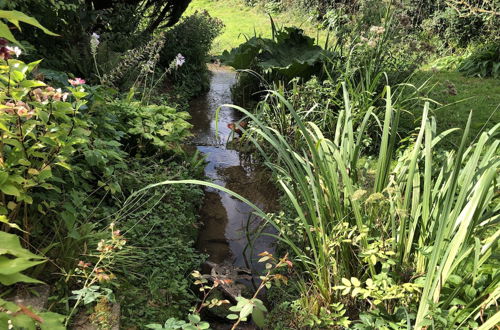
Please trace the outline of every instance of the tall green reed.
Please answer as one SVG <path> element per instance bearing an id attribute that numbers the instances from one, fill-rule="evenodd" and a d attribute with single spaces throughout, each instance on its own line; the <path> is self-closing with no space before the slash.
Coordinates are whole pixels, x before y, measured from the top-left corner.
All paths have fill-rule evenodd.
<path id="1" fill-rule="evenodd" d="M 423 277 L 420 299 L 411 307 L 416 314 L 415 329 L 421 329 L 430 322 L 432 306 L 450 307 L 457 291 L 442 293 L 451 275 L 462 274 L 461 266 L 473 262 L 473 273 L 464 276 L 474 277 L 481 266 L 491 260 L 500 232 L 494 225 L 499 219 L 498 190 L 498 172 L 500 165 L 498 132 L 500 124 L 480 136 L 478 140 L 468 145 L 468 133 L 472 116 L 467 123 L 459 150 L 442 154 L 437 146 L 453 129 L 437 135 L 435 120 L 429 117 L 429 104 L 425 105 L 419 133 L 408 148 L 398 152 L 396 140 L 401 109 L 393 107 L 391 88 L 385 88 L 385 110 L 378 159 L 369 169 L 374 173 L 373 181 L 365 178 L 362 142 L 373 118 L 372 108 L 364 109 L 365 114 L 360 124 L 353 123 L 353 109 L 347 85 L 343 84 L 344 107 L 339 114 L 333 138 L 327 139 L 315 123 L 305 122 L 289 101 L 277 92 L 271 92 L 275 102 L 268 106 L 278 113 L 284 111 L 292 116 L 296 131 L 293 137 L 285 135 L 255 114 L 236 106 L 226 105 L 237 109 L 251 119 L 252 127 L 248 132 L 248 137 L 272 171 L 288 202 L 292 205 L 296 227 L 301 229 L 301 237 L 292 237 L 283 230 L 275 237 L 290 249 L 301 269 L 301 286 L 306 294 L 314 292 L 319 305 L 327 306 L 343 298 L 336 288 L 343 280 L 355 277 L 365 281 L 380 273 L 380 259 L 363 257 L 379 240 L 390 242 L 388 254 L 395 255 L 388 273 L 400 285 Z M 476 300 L 469 303 L 460 322 L 466 319 L 478 319 L 480 309 L 500 296 L 496 281 Z M 283 227 L 243 197 L 215 184 L 193 180 L 161 182 L 143 189 L 159 185 L 184 183 L 197 184 L 218 188 L 249 204 L 257 214 L 279 230 Z M 376 207 L 369 206 L 368 200 L 375 195 L 387 202 Z M 387 309 L 393 308 L 398 304 L 392 299 L 385 304 Z M 395 276 L 408 271 L 411 276 Z M 367 199 L 359 198 L 364 194 L 371 195 Z M 363 306 L 363 298 L 356 302 Z"/>

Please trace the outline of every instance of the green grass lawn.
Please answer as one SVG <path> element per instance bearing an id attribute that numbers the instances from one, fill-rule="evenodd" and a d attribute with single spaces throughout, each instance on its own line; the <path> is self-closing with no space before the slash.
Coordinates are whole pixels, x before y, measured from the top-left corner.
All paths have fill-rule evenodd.
<path id="1" fill-rule="evenodd" d="M 269 17 L 262 8 L 245 6 L 242 0 L 223 0 L 219 1 L 213 0 L 193 0 L 189 7 L 184 15 L 189 15 L 198 10 L 207 10 L 209 14 L 220 19 L 225 23 L 224 33 L 215 40 L 212 50 L 213 55 L 219 55 L 225 50 L 229 50 L 237 46 L 245 41 L 245 36 L 251 37 L 255 34 L 267 37 L 271 37 L 271 26 Z M 308 17 L 295 11 L 285 11 L 272 17 L 278 26 L 284 26 L 291 25 L 301 27 L 312 37 L 317 37 L 317 31 Z M 320 40 L 325 40 L 323 39 L 320 34 Z"/>
<path id="2" fill-rule="evenodd" d="M 487 129 L 500 122 L 500 79 L 466 77 L 457 72 L 439 72 L 421 71 L 413 78 L 414 82 L 420 82 L 426 79 L 430 78 L 430 84 L 434 86 L 428 96 L 442 105 L 434 106 L 433 115 L 436 117 L 439 131 L 443 131 L 450 128 L 457 127 L 464 128 L 470 112 L 473 111 L 471 127 L 471 137 L 474 137 L 483 130 Z M 447 142 L 456 145 L 460 142 L 460 134 L 454 134 Z"/>

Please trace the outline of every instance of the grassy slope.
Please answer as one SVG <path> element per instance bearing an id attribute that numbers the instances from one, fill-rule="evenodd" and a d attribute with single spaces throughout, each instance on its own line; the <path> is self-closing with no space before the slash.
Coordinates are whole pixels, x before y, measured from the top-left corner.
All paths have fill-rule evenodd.
<path id="1" fill-rule="evenodd" d="M 236 47 L 240 44 L 245 41 L 245 35 L 251 37 L 254 33 L 267 37 L 271 37 L 271 28 L 269 16 L 260 8 L 245 6 L 242 0 L 222 0 L 218 1 L 212 0 L 193 0 L 189 7 L 184 15 L 192 14 L 195 10 L 207 10 L 213 16 L 221 19 L 226 26 L 222 35 L 215 40 L 212 52 L 215 55 L 219 55 L 223 51 Z M 314 37 L 318 36 L 316 30 L 306 16 L 301 17 L 295 12 L 284 12 L 272 17 L 278 26 L 291 25 L 302 27 L 308 35 Z"/>
<path id="2" fill-rule="evenodd" d="M 500 122 L 500 79 L 489 79 L 466 77 L 457 72 L 440 72 L 434 73 L 427 71 L 421 71 L 414 77 L 414 82 L 422 81 L 426 79 L 430 78 L 430 84 L 435 86 L 428 96 L 438 102 L 442 105 L 440 106 L 435 106 L 433 113 L 436 117 L 439 130 L 440 131 L 455 127 L 464 127 L 470 112 L 473 111 L 473 118 L 471 126 L 471 137 L 475 137 L 483 128 L 487 129 Z M 455 134 L 450 141 L 456 145 L 459 141 L 460 134 Z M 456 95 L 453 95 L 453 89 L 456 89 Z"/>

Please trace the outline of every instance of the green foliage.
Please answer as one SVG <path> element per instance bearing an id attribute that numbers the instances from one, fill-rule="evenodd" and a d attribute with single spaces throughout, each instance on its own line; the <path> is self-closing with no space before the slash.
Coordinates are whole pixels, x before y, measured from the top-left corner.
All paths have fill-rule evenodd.
<path id="1" fill-rule="evenodd" d="M 273 39 L 268 39 L 260 37 L 253 37 L 238 47 L 229 52 L 225 51 L 222 56 L 223 62 L 239 70 L 249 69 L 255 71 L 266 78 L 270 78 L 270 81 L 276 81 L 279 79 L 285 79 L 289 80 L 296 77 L 308 78 L 313 74 L 318 72 L 318 68 L 321 66 L 324 53 L 321 47 L 315 45 L 314 39 L 305 35 L 303 30 L 296 28 L 286 28 L 282 30 L 274 30 Z"/>
<path id="2" fill-rule="evenodd" d="M 495 317 L 495 310 L 492 303 L 498 296 L 496 279 L 489 277 L 481 291 L 468 289 L 470 297 L 458 314 L 453 314 L 460 303 L 455 299 L 463 296 L 459 290 L 446 288 L 465 284 L 480 273 L 489 272 L 491 263 L 496 264 L 493 252 L 498 244 L 498 231 L 494 226 L 498 217 L 498 205 L 494 191 L 499 187 L 495 177 L 500 165 L 498 155 L 498 124 L 490 130 L 481 134 L 474 144 L 466 145 L 470 124 L 470 116 L 459 150 L 437 156 L 435 147 L 450 131 L 436 136 L 434 120 L 428 117 L 429 105 L 425 106 L 421 126 L 411 145 L 396 154 L 395 139 L 401 110 L 393 107 L 391 90 L 387 87 L 385 116 L 377 165 L 367 165 L 368 174 L 359 158 L 363 151 L 361 143 L 371 116 L 371 108 L 367 111 L 362 124 L 354 131 L 351 102 L 344 84 L 344 110 L 340 112 L 333 140 L 327 139 L 313 122 L 305 123 L 285 98 L 274 92 L 280 103 L 270 105 L 274 107 L 286 107 L 297 123 L 297 129 L 305 144 L 303 148 L 292 147 L 286 138 L 250 112 L 237 108 L 252 120 L 255 129 L 249 131 L 249 137 L 271 166 L 284 193 L 294 210 L 290 218 L 299 234 L 289 236 L 285 226 L 257 210 L 257 212 L 280 230 L 281 240 L 293 253 L 305 276 L 302 281 L 303 295 L 314 298 L 303 308 L 317 315 L 343 295 L 348 295 L 357 302 L 357 306 L 373 305 L 392 315 L 400 304 L 416 315 L 412 325 L 419 329 L 431 324 L 442 317 L 439 311 L 448 310 L 450 316 L 445 316 L 446 324 L 453 328 Z M 481 320 L 477 317 L 476 310 L 483 310 L 485 317 Z M 264 148 L 258 136 L 262 137 L 270 149 Z M 392 157 L 397 157 L 397 162 L 392 166 Z"/>
<path id="3" fill-rule="evenodd" d="M 203 261 L 204 257 L 198 254 L 193 246 L 197 233 L 197 211 L 202 200 L 203 193 L 201 189 L 190 186 L 178 186 L 153 189 L 124 204 L 124 208 L 119 211 L 119 225 L 125 230 L 128 244 L 135 247 L 134 254 L 137 262 L 125 261 L 122 268 L 117 271 L 121 280 L 121 292 L 118 298 L 122 305 L 122 311 L 125 324 L 141 326 L 159 320 L 164 320 L 174 317 L 183 317 L 196 298 L 189 291 L 190 280 L 188 275 Z M 191 169 L 176 162 L 157 159 L 139 161 L 122 176 L 125 197 L 148 184 L 171 178 L 193 178 Z"/>
<path id="4" fill-rule="evenodd" d="M 9 215 L 9 219 L 16 220 L 23 206 L 33 204 L 33 199 L 30 192 L 39 187 L 47 190 L 58 189 L 50 182 L 53 177 L 53 167 L 58 167 L 67 171 L 71 169 L 69 158 L 76 150 L 78 145 L 85 143 L 87 134 L 86 126 L 80 115 L 80 110 L 85 107 L 86 101 L 82 99 L 87 95 L 81 87 L 68 87 L 68 92 L 63 93 L 60 89 L 56 90 L 40 81 L 30 79 L 29 75 L 39 62 L 27 64 L 20 61 L 11 59 L 0 67 L 0 79 L 3 81 L 0 86 L 1 111 L 0 116 L 0 127 L 2 135 L 2 142 L 0 146 L 0 153 L 2 157 L 1 172 L 1 190 L 3 195 L 2 199 L 1 212 Z M 27 214 L 25 210 L 23 224 L 25 230 L 29 228 Z"/>
<path id="5" fill-rule="evenodd" d="M 22 307 L 10 302 L 0 299 L 0 309 L 2 310 L 0 313 L 0 326 L 4 329 L 14 328 L 27 329 L 55 330 L 63 330 L 67 328 L 63 324 L 65 317 L 62 315 L 50 312 L 45 312 L 35 313 L 26 307 L 22 306 Z"/>
<path id="6" fill-rule="evenodd" d="M 174 318 L 168 319 L 163 325 L 159 324 L 149 324 L 145 327 L 149 329 L 166 330 L 174 330 L 178 329 L 189 330 L 195 330 L 210 329 L 209 323 L 201 320 L 200 316 L 195 314 L 188 314 L 188 322 Z"/>
<path id="7" fill-rule="evenodd" d="M 119 56 L 128 50 L 144 44 L 148 39 L 144 36 L 151 35 L 156 30 L 174 25 L 180 18 L 190 1 L 136 1 L 86 1 L 80 0 L 58 1 L 20 0 L 7 3 L 8 8 L 15 9 L 34 17 L 44 26 L 65 37 L 61 38 L 50 37 L 38 34 L 32 29 L 27 29 L 23 37 L 26 44 L 31 46 L 30 60 L 37 58 L 45 58 L 44 64 L 46 68 L 69 72 L 93 81 L 97 74 L 90 51 L 89 42 L 91 34 L 95 32 L 101 35 L 100 55 L 98 58 L 99 66 L 109 71 L 116 65 Z"/>
<path id="8" fill-rule="evenodd" d="M 168 67 L 179 53 L 185 57 L 186 61 L 183 66 L 169 75 L 177 92 L 185 95 L 188 99 L 198 95 L 202 92 L 208 90 L 210 76 L 206 65 L 214 39 L 219 36 L 224 26 L 221 20 L 210 16 L 207 11 L 200 11 L 193 14 L 183 19 L 175 26 L 165 33 L 165 46 L 160 53 L 160 64 L 164 67 Z"/>
<path id="9" fill-rule="evenodd" d="M 2 243 L 0 247 L 0 284 L 6 286 L 14 284 L 18 282 L 33 283 L 41 283 L 41 282 L 23 274 L 21 272 L 27 269 L 35 266 L 46 261 L 45 258 L 38 256 L 23 248 L 19 241 L 19 237 L 15 235 L 0 231 L 0 239 Z"/>
<path id="10" fill-rule="evenodd" d="M 44 27 L 34 18 L 27 15 L 21 12 L 17 11 L 12 11 L 0 10 L 0 18 L 14 25 L 17 29 L 21 30 L 19 22 L 22 22 L 33 26 L 41 30 L 45 33 L 52 36 L 57 36 L 57 35 Z M 14 36 L 10 30 L 10 27 L 1 21 L 0 22 L 0 37 L 5 39 L 13 43 L 20 45 L 18 40 Z"/>
<path id="11" fill-rule="evenodd" d="M 491 41 L 474 49 L 470 55 L 464 59 L 458 68 L 458 70 L 468 76 L 488 77 L 499 78 L 500 76 L 500 41 Z"/>
<path id="12" fill-rule="evenodd" d="M 19 239 L 17 235 L 0 231 L 0 240 L 2 243 L 0 247 L 0 287 L 9 286 L 20 282 L 29 283 L 42 283 L 37 280 L 21 273 L 26 270 L 46 261 L 45 258 L 34 254 L 21 246 Z M 36 314 L 25 306 L 21 306 L 0 298 L 0 327 L 7 329 L 12 327 L 16 327 L 30 329 L 34 329 L 38 326 L 41 330 L 56 329 L 65 329 L 62 323 L 66 317 L 55 313 L 45 312 Z"/>
<path id="13" fill-rule="evenodd" d="M 424 31 L 424 35 L 430 37 L 437 35 L 439 36 L 439 42 L 443 43 L 447 46 L 463 48 L 467 47 L 471 43 L 497 39 L 496 32 L 500 26 L 498 20 L 494 15 L 490 15 L 486 13 L 462 13 L 455 8 L 444 5 L 441 9 L 434 12 L 427 19 L 423 21 L 422 26 Z M 471 1 L 473 6 L 478 7 L 482 5 L 477 1 Z M 483 5 L 488 5 L 485 1 Z"/>
<path id="14" fill-rule="evenodd" d="M 157 149 L 171 150 L 179 147 L 179 143 L 191 135 L 189 130 L 191 126 L 186 120 L 190 118 L 188 112 L 179 112 L 174 108 L 164 105 L 144 105 L 139 102 L 132 102 L 118 101 L 108 105 L 108 109 L 115 113 L 119 121 L 123 123 L 123 131 L 128 135 L 127 140 L 127 144 L 132 145 L 136 148 L 133 153 L 137 152 L 142 153 Z"/>

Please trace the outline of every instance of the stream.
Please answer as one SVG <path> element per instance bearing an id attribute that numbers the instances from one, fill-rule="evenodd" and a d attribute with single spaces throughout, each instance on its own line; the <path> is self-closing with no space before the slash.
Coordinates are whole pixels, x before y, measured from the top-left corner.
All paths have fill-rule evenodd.
<path id="1" fill-rule="evenodd" d="M 191 121 L 194 136 L 190 143 L 206 156 L 207 163 L 204 174 L 214 183 L 225 187 L 243 196 L 266 212 L 276 211 L 277 203 L 277 193 L 268 175 L 261 166 L 256 165 L 251 156 L 230 148 L 231 143 L 226 143 L 238 137 L 227 127 L 227 123 L 236 122 L 241 119 L 241 114 L 235 109 L 224 107 L 220 110 L 219 116 L 218 135 L 216 128 L 216 112 L 218 107 L 223 104 L 232 104 L 231 93 L 231 87 L 236 81 L 236 72 L 229 68 L 209 65 L 212 74 L 210 88 L 207 94 L 203 95 L 192 102 L 190 107 Z M 265 265 L 257 263 L 259 253 L 266 251 L 273 253 L 275 240 L 269 236 L 263 235 L 254 240 L 256 230 L 262 224 L 262 219 L 252 215 L 252 209 L 245 204 L 225 193 L 211 188 L 206 188 L 204 201 L 201 211 L 201 219 L 203 226 L 200 230 L 197 245 L 199 251 L 208 255 L 208 261 L 213 263 L 231 268 L 241 268 L 248 269 L 256 279 Z M 273 232 L 273 228 L 266 228 L 263 232 Z M 252 247 L 248 245 L 249 241 L 253 241 Z"/>

